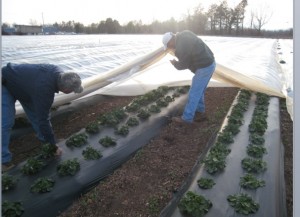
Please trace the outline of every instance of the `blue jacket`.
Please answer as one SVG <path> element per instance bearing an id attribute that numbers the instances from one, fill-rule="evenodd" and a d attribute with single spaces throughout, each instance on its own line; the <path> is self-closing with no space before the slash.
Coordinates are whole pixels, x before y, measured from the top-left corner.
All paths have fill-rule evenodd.
<path id="1" fill-rule="evenodd" d="M 50 110 L 54 100 L 55 93 L 59 93 L 57 82 L 60 73 L 64 73 L 62 69 L 54 65 L 46 64 L 16 64 L 8 63 L 7 66 L 2 69 L 2 77 L 5 81 L 5 85 L 8 90 L 16 100 L 20 101 L 21 104 L 26 103 L 29 107 L 35 114 L 38 122 L 39 129 L 43 136 L 46 142 L 54 145 L 56 143 L 53 131 L 51 126 L 50 119 Z"/>
<path id="2" fill-rule="evenodd" d="M 176 34 L 175 41 L 175 55 L 178 59 L 178 60 L 174 65 L 176 69 L 181 70 L 186 69 L 190 69 L 194 74 L 196 70 L 200 68 L 204 68 L 210 66 L 214 61 L 214 55 L 213 53 L 207 45 L 198 37 L 193 32 L 186 30 Z"/>

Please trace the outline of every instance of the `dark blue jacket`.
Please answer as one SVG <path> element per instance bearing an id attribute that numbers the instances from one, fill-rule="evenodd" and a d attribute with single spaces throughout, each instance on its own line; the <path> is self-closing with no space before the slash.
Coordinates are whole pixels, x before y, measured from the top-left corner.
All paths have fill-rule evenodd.
<path id="1" fill-rule="evenodd" d="M 2 79 L 4 79 L 5 85 L 8 90 L 12 95 L 15 99 L 20 101 L 20 103 L 26 103 L 30 108 L 36 115 L 38 122 L 39 129 L 43 136 L 44 136 L 45 142 L 52 144 L 56 144 L 54 134 L 51 126 L 50 119 L 50 110 L 54 100 L 55 93 L 59 92 L 57 84 L 58 79 L 60 73 L 64 73 L 62 69 L 54 65 L 46 64 L 14 64 L 8 63 L 7 66 L 2 69 Z"/>
<path id="2" fill-rule="evenodd" d="M 176 69 L 181 70 L 186 69 L 190 69 L 194 74 L 196 70 L 200 68 L 204 68 L 209 66 L 215 61 L 213 52 L 210 49 L 199 37 L 192 32 L 188 30 L 184 30 L 184 31 L 177 33 L 175 39 L 175 55 L 178 59 L 178 60 L 174 65 Z"/>

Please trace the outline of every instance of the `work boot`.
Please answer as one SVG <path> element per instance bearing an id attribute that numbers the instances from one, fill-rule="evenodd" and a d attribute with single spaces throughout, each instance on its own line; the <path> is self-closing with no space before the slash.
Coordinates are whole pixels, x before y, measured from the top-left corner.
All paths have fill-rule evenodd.
<path id="1" fill-rule="evenodd" d="M 195 121 L 196 122 L 201 122 L 209 120 L 208 119 L 207 115 L 204 113 L 197 112 L 196 114 Z"/>
<path id="2" fill-rule="evenodd" d="M 193 123 L 192 123 L 185 121 L 180 117 L 172 117 L 172 121 L 176 123 L 178 123 L 182 125 L 189 126 L 193 126 Z"/>

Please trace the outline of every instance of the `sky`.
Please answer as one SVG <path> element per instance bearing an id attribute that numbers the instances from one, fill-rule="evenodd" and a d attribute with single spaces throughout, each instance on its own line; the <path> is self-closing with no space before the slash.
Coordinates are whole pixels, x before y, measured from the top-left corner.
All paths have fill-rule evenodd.
<path id="1" fill-rule="evenodd" d="M 210 5 L 214 3 L 220 3 L 221 0 L 153 0 L 150 1 L 138 0 L 65 0 L 2 0 L 2 23 L 17 24 L 24 24 L 22 25 L 35 24 L 39 25 L 46 24 L 52 24 L 56 22 L 60 23 L 64 21 L 66 22 L 72 20 L 88 25 L 92 23 L 98 23 L 102 20 L 106 20 L 106 18 L 111 18 L 117 20 L 122 26 L 130 21 L 137 21 L 141 20 L 143 24 L 149 24 L 155 20 L 162 21 L 168 20 L 172 17 L 178 20 L 182 19 L 188 12 L 193 13 L 193 9 L 200 4 L 205 9 Z M 287 29 L 293 27 L 293 0 L 248 0 L 248 5 L 246 8 L 246 15 L 249 15 L 251 11 L 256 11 L 262 8 L 270 18 L 264 29 Z M 227 0 L 229 7 L 235 7 L 241 0 Z M 247 16 L 245 23 L 247 27 L 247 22 Z"/>

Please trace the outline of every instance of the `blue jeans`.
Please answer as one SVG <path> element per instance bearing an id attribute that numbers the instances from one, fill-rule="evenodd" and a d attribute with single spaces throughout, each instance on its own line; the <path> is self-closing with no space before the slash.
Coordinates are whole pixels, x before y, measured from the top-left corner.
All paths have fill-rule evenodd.
<path id="1" fill-rule="evenodd" d="M 16 100 L 15 99 L 9 92 L 6 87 L 2 85 L 2 163 L 7 163 L 11 161 L 12 160 L 12 156 L 10 151 L 9 150 L 10 137 L 12 128 L 14 126 L 15 116 L 15 104 Z M 38 122 L 34 114 L 34 112 L 31 108 L 30 104 L 22 103 L 22 106 L 27 116 L 30 121 L 32 126 L 36 133 L 39 140 L 43 142 L 44 138 L 40 132 L 38 125 Z"/>
<path id="2" fill-rule="evenodd" d="M 189 92 L 188 97 L 188 101 L 185 107 L 182 117 L 183 120 L 192 123 L 196 112 L 205 112 L 205 91 L 214 71 L 215 71 L 216 64 L 215 62 L 209 66 L 204 68 L 200 68 L 196 70 L 195 74 L 192 79 L 192 83 Z"/>
<path id="3" fill-rule="evenodd" d="M 15 116 L 15 101 L 14 97 L 10 94 L 6 87 L 5 88 L 2 84 L 2 163 L 7 163 L 11 161 L 12 156 L 9 150 L 9 147 L 11 130 L 14 124 Z"/>

